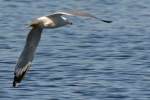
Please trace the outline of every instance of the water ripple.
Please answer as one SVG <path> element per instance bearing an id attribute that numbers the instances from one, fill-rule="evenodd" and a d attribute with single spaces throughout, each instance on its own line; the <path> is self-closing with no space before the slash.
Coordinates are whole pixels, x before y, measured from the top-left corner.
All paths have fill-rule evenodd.
<path id="1" fill-rule="evenodd" d="M 1 0 L 0 3 L 0 28 L 1 26 L 0 35 L 0 62 L 1 66 L 0 73 L 0 99 L 3 100 L 64 100 L 68 99 L 71 100 L 149 100 L 150 96 L 150 78 L 150 47 L 149 31 L 150 22 L 149 24 L 150 16 L 149 18 L 150 1 L 144 0 L 139 1 L 137 0 L 115 0 L 111 1 L 107 0 L 100 0 L 86 1 L 82 0 L 66 1 L 65 0 L 55 1 L 43 0 L 45 1 L 29 0 Z M 70 10 L 72 9 L 85 10 L 100 18 L 114 21 L 110 24 L 97 21 L 97 20 L 88 18 L 72 17 L 67 17 L 75 23 L 73 25 L 51 30 L 44 30 L 42 36 L 36 55 L 31 68 L 18 88 L 12 88 L 13 73 L 17 58 L 18 58 L 24 45 L 26 36 L 29 30 L 29 29 L 25 27 L 26 23 L 35 18 L 57 10 Z"/>

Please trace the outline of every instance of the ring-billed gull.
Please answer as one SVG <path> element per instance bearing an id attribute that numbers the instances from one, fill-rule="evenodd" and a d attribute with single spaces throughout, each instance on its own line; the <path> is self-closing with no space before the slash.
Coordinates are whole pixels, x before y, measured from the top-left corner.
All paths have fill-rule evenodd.
<path id="1" fill-rule="evenodd" d="M 14 77 L 13 86 L 14 87 L 16 87 L 18 82 L 19 84 L 31 66 L 32 61 L 34 57 L 35 52 L 41 37 L 42 30 L 45 28 L 55 28 L 67 25 L 71 25 L 73 23 L 71 22 L 65 17 L 62 15 L 75 16 L 81 16 L 90 17 L 98 19 L 100 18 L 98 18 L 88 13 L 82 12 L 78 12 L 78 11 L 76 12 L 68 12 L 70 13 L 62 12 L 57 12 L 47 16 L 40 17 L 32 21 L 30 25 L 28 26 L 32 27 L 31 31 L 28 34 L 26 41 L 26 43 L 22 52 L 19 58 L 15 67 Z M 101 21 L 108 23 L 111 23 L 111 21 L 103 20 L 100 19 Z"/>

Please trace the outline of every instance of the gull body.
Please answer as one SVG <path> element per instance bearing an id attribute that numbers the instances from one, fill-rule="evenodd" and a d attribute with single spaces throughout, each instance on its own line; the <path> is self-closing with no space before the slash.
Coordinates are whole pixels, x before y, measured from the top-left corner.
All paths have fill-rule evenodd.
<path id="1" fill-rule="evenodd" d="M 67 25 L 68 24 L 72 24 L 72 23 L 68 21 L 68 19 L 63 16 L 57 15 L 52 15 L 54 16 L 50 15 L 52 16 L 44 16 L 40 17 L 35 20 L 34 19 L 30 25 L 30 26 L 34 27 L 49 28 L 55 28 Z"/>
<path id="2" fill-rule="evenodd" d="M 81 12 L 72 12 L 68 13 L 64 12 L 56 12 L 56 13 L 46 16 L 40 17 L 32 21 L 30 25 L 29 25 L 32 29 L 30 31 L 27 36 L 26 42 L 23 50 L 16 64 L 14 74 L 13 87 L 16 87 L 18 83 L 20 83 L 25 75 L 27 71 L 28 71 L 31 66 L 35 53 L 37 47 L 39 43 L 41 37 L 42 31 L 45 28 L 56 28 L 61 27 L 66 25 L 70 25 L 73 23 L 71 22 L 65 17 L 62 15 L 75 16 L 82 16 L 96 18 L 97 20 L 97 18 L 90 14 Z M 104 20 L 100 20 L 107 23 L 110 23 L 111 21 Z"/>

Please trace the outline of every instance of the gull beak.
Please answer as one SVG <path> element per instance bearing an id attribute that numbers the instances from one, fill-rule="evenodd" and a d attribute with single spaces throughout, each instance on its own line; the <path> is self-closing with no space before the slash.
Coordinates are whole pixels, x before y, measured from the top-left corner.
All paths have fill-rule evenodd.
<path id="1" fill-rule="evenodd" d="M 67 20 L 67 24 L 70 25 L 74 24 L 73 23 Z"/>
<path id="2" fill-rule="evenodd" d="M 70 22 L 68 24 L 72 25 L 74 23 Z"/>

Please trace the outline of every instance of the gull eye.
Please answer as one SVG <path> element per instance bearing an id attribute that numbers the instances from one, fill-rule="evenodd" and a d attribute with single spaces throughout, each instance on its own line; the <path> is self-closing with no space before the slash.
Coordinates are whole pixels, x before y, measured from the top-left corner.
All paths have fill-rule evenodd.
<path id="1" fill-rule="evenodd" d="M 74 23 L 71 22 L 68 24 L 72 25 Z"/>

